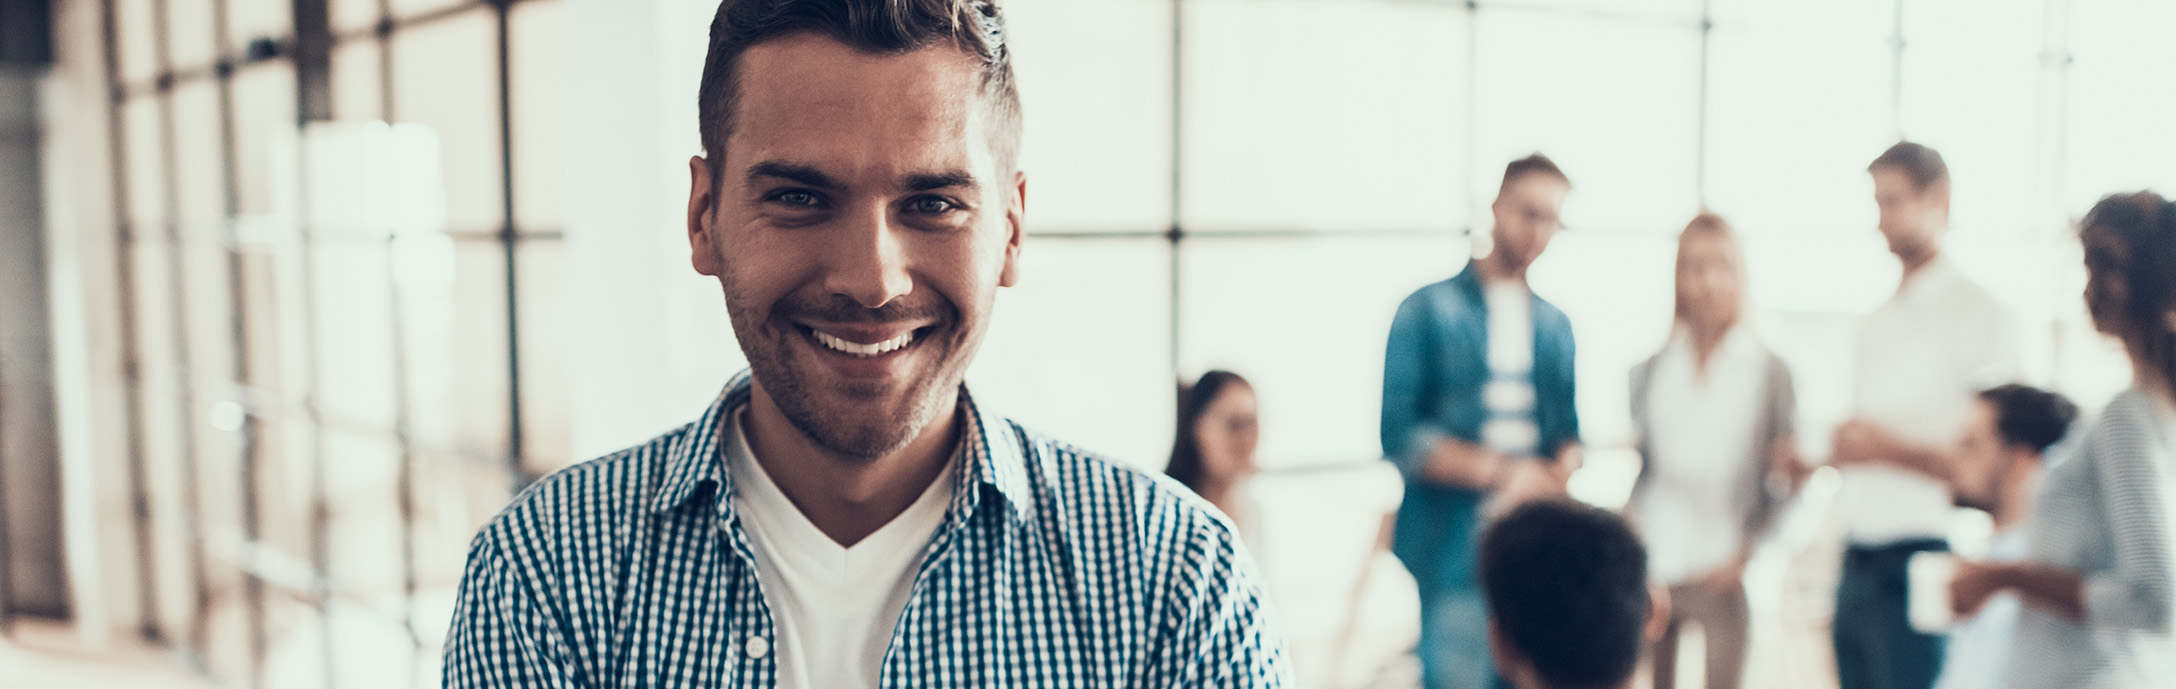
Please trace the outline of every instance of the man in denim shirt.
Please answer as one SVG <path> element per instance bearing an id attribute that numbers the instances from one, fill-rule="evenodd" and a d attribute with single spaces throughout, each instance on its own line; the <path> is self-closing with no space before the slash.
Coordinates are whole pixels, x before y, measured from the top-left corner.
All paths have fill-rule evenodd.
<path id="1" fill-rule="evenodd" d="M 1401 470 L 1407 488 L 1396 520 L 1393 550 L 1416 578 L 1421 601 L 1420 657 L 1425 685 L 1431 689 L 1474 689 L 1502 682 L 1491 667 L 1485 605 L 1475 572 L 1475 543 L 1484 514 L 1493 514 L 1534 496 L 1559 492 L 1578 461 L 1578 420 L 1573 404 L 1573 335 L 1565 314 L 1530 292 L 1526 272 L 1560 227 L 1559 213 L 1571 185 L 1562 170 L 1537 153 L 1509 164 L 1494 204 L 1493 250 L 1450 279 L 1423 287 L 1401 303 L 1389 335 L 1384 381 L 1381 432 L 1385 456 Z"/>

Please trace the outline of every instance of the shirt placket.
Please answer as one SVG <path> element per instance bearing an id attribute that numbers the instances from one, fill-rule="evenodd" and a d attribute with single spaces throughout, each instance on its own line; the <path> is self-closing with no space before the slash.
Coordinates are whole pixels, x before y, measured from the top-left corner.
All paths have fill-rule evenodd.
<path id="1" fill-rule="evenodd" d="M 727 686 L 772 689 L 778 686 L 777 647 L 776 625 L 759 577 L 755 575 L 755 560 L 746 538 L 729 514 L 715 519 L 715 530 L 737 558 L 744 582 L 753 594 L 742 598 L 734 606 L 726 629 L 722 635 L 722 650 L 732 671 Z"/>

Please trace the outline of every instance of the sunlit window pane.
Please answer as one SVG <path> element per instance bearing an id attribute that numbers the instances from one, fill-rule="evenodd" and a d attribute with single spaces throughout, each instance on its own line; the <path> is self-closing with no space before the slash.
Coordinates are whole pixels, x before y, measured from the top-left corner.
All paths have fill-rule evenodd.
<path id="1" fill-rule="evenodd" d="M 509 18 L 513 156 L 516 226 L 526 232 L 563 230 L 567 189 L 565 149 L 569 133 L 566 129 L 567 91 L 566 20 L 563 2 L 531 2 L 514 5 Z"/>
<path id="2" fill-rule="evenodd" d="M 292 157 L 296 128 L 296 77 L 291 65 L 284 61 L 271 61 L 249 65 L 236 72 L 233 81 L 236 189 L 240 213 L 246 216 L 292 212 L 292 206 L 282 208 L 283 198 L 290 204 L 297 171 Z"/>
<path id="3" fill-rule="evenodd" d="M 1875 210 L 1865 165 L 1895 140 L 1890 98 L 1893 58 L 1882 31 L 1867 30 L 1793 30 L 1787 17 L 1719 25 L 1710 36 L 1705 184 L 1707 204 L 1748 234 L 1787 233 L 1829 236 L 1841 232 L 1873 232 Z M 1679 218 L 1668 229 L 1681 228 L 1685 218 Z"/>
<path id="4" fill-rule="evenodd" d="M 225 49 L 231 54 L 238 54 L 244 51 L 251 41 L 261 39 L 272 39 L 276 40 L 292 37 L 292 0 L 223 0 L 227 7 L 229 45 Z"/>
<path id="5" fill-rule="evenodd" d="M 1322 230 L 1447 229 L 1466 225 L 1465 154 L 1468 13 L 1458 6 L 1403 2 L 1318 2 L 1307 0 L 1206 0 L 1187 4 L 1183 209 L 1185 226 L 1193 230 L 1316 229 Z"/>
<path id="6" fill-rule="evenodd" d="M 383 119 L 382 107 L 384 83 L 382 77 L 382 53 L 378 42 L 361 40 L 340 43 L 332 50 L 330 70 L 332 110 L 335 120 L 351 121 Z"/>
<path id="7" fill-rule="evenodd" d="M 2041 110 L 2040 48 L 2042 3 L 2035 0 L 1924 0 L 1906 3 L 1901 114 L 1905 137 L 1936 148 L 1949 164 L 1953 181 L 1952 222 L 1961 231 L 2021 232 L 2031 225 L 2039 205 L 2035 189 Z M 1955 18 L 1966 11 L 1975 18 L 1969 24 Z"/>
<path id="8" fill-rule="evenodd" d="M 113 48 L 118 54 L 120 76 L 126 86 L 146 86 L 162 67 L 161 58 L 156 51 L 158 44 L 155 4 L 158 0 L 114 0 L 114 10 L 116 38 Z"/>
<path id="9" fill-rule="evenodd" d="M 164 0 L 164 25 L 173 67 L 178 71 L 201 70 L 209 68 L 216 59 L 213 6 L 212 0 Z"/>
<path id="10" fill-rule="evenodd" d="M 1482 211 L 1494 196 L 1505 162 L 1538 151 L 1549 155 L 1565 170 L 1576 188 L 1565 208 L 1565 223 L 1574 229 L 1656 231 L 1680 226 L 1698 205 L 1695 183 L 1699 129 L 1699 35 L 1694 28 L 1657 24 L 1613 22 L 1582 15 L 1483 10 L 1478 17 L 1478 81 L 1474 92 L 1476 150 L 1470 161 L 1473 173 L 1469 186 Z"/>
<path id="11" fill-rule="evenodd" d="M 1004 3 L 1026 123 L 1020 163 L 1030 178 L 1028 231 L 1155 230 L 1169 226 L 1170 202 L 1171 9 L 1168 0 L 1108 0 L 1086 4 L 1074 0 L 1015 0 Z"/>
<path id="12" fill-rule="evenodd" d="M 191 241 L 216 243 L 221 240 L 222 223 L 225 216 L 225 172 L 221 131 L 219 93 L 213 81 L 197 80 L 178 86 L 167 100 L 174 130 L 173 146 L 177 213 L 184 233 Z"/>
<path id="13" fill-rule="evenodd" d="M 2176 44 L 2168 30 L 2176 24 L 2176 4 L 2146 0 L 2092 0 L 2073 3 L 2071 49 L 2075 60 L 2069 72 L 2066 142 L 2069 154 L 2063 170 L 2067 180 L 2061 201 L 2072 216 L 2081 216 L 2095 201 L 2108 193 L 2151 188 L 2165 196 L 2176 195 L 2176 127 L 2169 124 L 2176 115 L 2176 95 L 2169 87 L 2176 75 Z"/>
<path id="14" fill-rule="evenodd" d="M 329 23 L 335 33 L 345 34 L 366 30 L 375 25 L 380 17 L 380 0 L 328 0 Z"/>
<path id="15" fill-rule="evenodd" d="M 469 3 L 472 0 L 390 0 L 389 4 L 393 16 L 398 19 L 405 19 L 432 12 Z"/>
<path id="16" fill-rule="evenodd" d="M 461 231 L 496 230 L 504 223 L 498 79 L 495 18 L 490 11 L 474 10 L 457 17 L 415 27 L 396 34 L 392 45 L 394 68 L 394 121 L 426 124 L 437 131 L 441 142 L 449 228 Z"/>
<path id="17" fill-rule="evenodd" d="M 129 98 L 117 114 L 122 124 L 122 146 L 126 157 L 124 174 L 127 193 L 121 204 L 126 211 L 126 219 L 134 224 L 133 232 L 138 235 L 155 234 L 164 235 L 164 225 L 170 215 L 166 205 L 168 196 L 165 163 L 167 155 L 160 100 L 153 97 Z"/>

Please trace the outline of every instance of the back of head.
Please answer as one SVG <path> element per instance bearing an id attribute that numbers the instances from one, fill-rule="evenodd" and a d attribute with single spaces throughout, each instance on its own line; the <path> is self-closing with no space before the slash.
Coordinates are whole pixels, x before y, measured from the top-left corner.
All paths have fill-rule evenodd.
<path id="1" fill-rule="evenodd" d="M 1624 520 L 1606 511 L 1567 501 L 1538 501 L 1518 508 L 1491 525 L 1483 539 L 1481 555 L 1482 581 L 1497 632 L 1532 668 L 1539 679 L 1553 689 L 1593 689 L 1620 686 L 1630 678 L 1639 661 L 1651 606 L 1645 549 Z"/>
<path id="2" fill-rule="evenodd" d="M 981 65 L 982 97 L 991 119 L 992 146 L 1000 165 L 1010 170 L 1016 161 L 1021 115 L 1010 59 L 1007 28 L 996 0 L 723 0 L 709 29 L 709 45 L 699 91 L 699 125 L 704 152 L 713 170 L 722 163 L 725 143 L 732 133 L 738 94 L 736 72 L 741 54 L 765 41 L 803 33 L 821 35 L 868 54 L 897 55 L 946 44 L 978 59 Z"/>
<path id="3" fill-rule="evenodd" d="M 2167 392 L 2176 392 L 2176 205 L 2149 190 L 2134 193 L 2110 195 L 2097 203 L 2084 218 L 2081 235 L 2088 275 L 2086 302 L 2097 328 L 2122 340 L 2139 371 Z"/>
<path id="4" fill-rule="evenodd" d="M 2004 443 L 2042 453 L 2065 436 L 2079 413 L 2075 404 L 2059 394 L 2023 385 L 2010 384 L 1983 391 L 1978 395 L 1995 409 L 1996 431 Z"/>
<path id="5" fill-rule="evenodd" d="M 1906 141 L 1897 143 L 1886 150 L 1867 167 L 1869 172 L 1885 169 L 1895 170 L 1902 173 L 1911 180 L 1917 191 L 1923 192 L 1939 184 L 1946 184 L 1949 179 L 1949 171 L 1941 154 L 1931 148 L 1921 144 Z"/>

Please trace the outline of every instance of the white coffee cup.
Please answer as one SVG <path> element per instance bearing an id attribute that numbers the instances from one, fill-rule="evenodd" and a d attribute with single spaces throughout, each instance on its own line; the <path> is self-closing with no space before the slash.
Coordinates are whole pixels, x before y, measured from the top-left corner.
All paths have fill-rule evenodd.
<path id="1" fill-rule="evenodd" d="M 1908 587 L 1908 614 L 1910 623 L 1914 630 L 1924 634 L 1939 634 L 1948 632 L 1956 623 L 1951 586 L 1956 577 L 1960 559 L 1953 554 L 1945 552 L 1919 552 L 1911 557 L 1907 565 Z"/>

